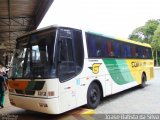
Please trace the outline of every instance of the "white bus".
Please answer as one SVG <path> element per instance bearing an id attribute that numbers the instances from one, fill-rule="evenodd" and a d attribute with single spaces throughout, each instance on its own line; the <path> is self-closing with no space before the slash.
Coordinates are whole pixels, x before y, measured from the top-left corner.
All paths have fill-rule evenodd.
<path id="1" fill-rule="evenodd" d="M 46 28 L 41 29 L 30 32 L 22 36 L 17 39 L 16 50 L 13 61 L 9 83 L 9 95 L 10 103 L 14 106 L 33 111 L 36 111 L 49 114 L 59 114 L 65 112 L 83 105 L 86 105 L 90 108 L 96 108 L 103 97 L 113 94 L 138 85 L 145 87 L 146 81 L 154 77 L 153 70 L 154 65 L 152 57 L 152 53 L 150 45 L 142 43 L 134 42 L 130 40 L 125 40 L 108 37 L 104 35 L 72 28 L 57 26 L 51 26 Z"/>

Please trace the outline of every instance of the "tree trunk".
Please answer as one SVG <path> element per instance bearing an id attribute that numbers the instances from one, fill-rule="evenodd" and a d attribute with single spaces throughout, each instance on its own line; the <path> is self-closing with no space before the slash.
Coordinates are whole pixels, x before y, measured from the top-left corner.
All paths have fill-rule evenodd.
<path id="1" fill-rule="evenodd" d="M 156 66 L 158 66 L 158 61 L 157 50 L 156 51 Z"/>

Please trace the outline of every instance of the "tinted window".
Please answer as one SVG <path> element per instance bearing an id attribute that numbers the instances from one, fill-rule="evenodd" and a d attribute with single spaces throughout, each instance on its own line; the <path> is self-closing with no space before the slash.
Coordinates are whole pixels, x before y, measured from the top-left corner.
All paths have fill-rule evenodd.
<path id="1" fill-rule="evenodd" d="M 84 58 L 83 42 L 82 39 L 82 32 L 77 30 L 63 29 L 60 30 L 59 43 L 59 61 L 58 70 L 60 82 L 61 81 L 63 82 L 71 79 L 78 74 L 82 70 Z"/>
<path id="2" fill-rule="evenodd" d="M 61 41 L 62 41 L 61 52 L 61 61 L 73 61 L 74 60 L 73 55 L 72 42 L 72 40 L 67 38 L 62 38 Z"/>
<path id="3" fill-rule="evenodd" d="M 88 55 L 88 56 L 92 58 L 96 57 L 96 51 L 97 51 L 95 37 L 93 35 L 89 34 L 88 33 L 86 37 L 87 41 Z"/>
<path id="4" fill-rule="evenodd" d="M 146 48 L 146 58 L 151 59 L 152 57 L 152 53 L 151 48 Z"/>
<path id="5" fill-rule="evenodd" d="M 96 35 L 90 33 L 86 33 L 86 34 L 88 53 L 89 58 L 136 58 L 140 59 L 145 58 L 152 58 L 152 53 L 150 48 L 144 48 L 146 47 L 136 45 L 121 41 L 119 41 L 115 39 L 105 37 Z"/>
<path id="6" fill-rule="evenodd" d="M 76 65 L 76 72 L 78 73 L 82 70 L 84 58 L 83 42 L 82 37 L 82 32 L 80 31 L 74 31 L 74 43 L 75 51 Z"/>
<path id="7" fill-rule="evenodd" d="M 130 44 L 126 44 L 127 54 L 127 58 L 131 58 L 131 51 Z"/>
<path id="8" fill-rule="evenodd" d="M 132 45 L 131 48 L 132 57 L 135 58 L 136 56 L 136 46 L 134 45 Z"/>
<path id="9" fill-rule="evenodd" d="M 143 51 L 142 47 L 138 46 L 137 50 L 138 48 L 138 58 L 144 58 L 142 57 L 143 55 Z"/>
<path id="10" fill-rule="evenodd" d="M 102 57 L 102 41 L 100 37 L 96 37 L 95 39 L 97 51 L 96 52 L 96 57 Z"/>
<path id="11" fill-rule="evenodd" d="M 116 41 L 112 42 L 113 46 L 112 44 L 114 52 L 112 53 L 114 53 L 114 57 L 120 58 L 121 54 L 120 49 L 120 42 L 119 41 Z"/>
<path id="12" fill-rule="evenodd" d="M 112 48 L 112 44 L 110 40 L 107 40 L 107 47 L 108 57 L 114 56 L 113 55 Z"/>
<path id="13" fill-rule="evenodd" d="M 62 42 L 60 46 L 60 59 L 59 63 L 60 61 L 59 67 L 59 71 L 58 69 L 59 73 L 59 77 L 60 81 L 65 81 L 70 78 L 74 76 L 75 76 L 75 71 L 76 73 L 75 68 L 74 59 L 73 52 L 73 48 L 72 39 L 66 38 L 62 37 L 64 38 L 60 38 L 61 42 Z"/>
<path id="14" fill-rule="evenodd" d="M 95 35 L 90 34 L 86 34 L 87 44 L 88 52 L 88 56 L 92 58 L 98 58 L 96 57 L 100 58 L 104 56 L 104 53 L 102 52 L 105 52 L 105 49 L 102 48 L 105 48 L 105 45 L 102 44 L 106 42 L 102 40 L 104 39 L 103 38 Z"/>
<path id="15" fill-rule="evenodd" d="M 125 43 L 123 43 L 122 46 L 122 52 L 123 50 L 122 54 L 122 58 L 127 58 L 127 47 Z"/>
<path id="16" fill-rule="evenodd" d="M 108 50 L 107 47 L 108 49 L 107 44 L 106 38 L 102 37 L 102 57 L 106 58 L 107 56 L 108 58 Z"/>
<path id="17" fill-rule="evenodd" d="M 146 48 L 144 46 L 142 49 L 142 58 L 146 58 Z"/>

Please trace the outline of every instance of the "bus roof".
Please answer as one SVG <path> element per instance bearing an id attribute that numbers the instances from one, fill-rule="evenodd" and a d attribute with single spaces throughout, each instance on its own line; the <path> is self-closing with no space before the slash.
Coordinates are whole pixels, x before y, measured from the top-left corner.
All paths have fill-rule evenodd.
<path id="1" fill-rule="evenodd" d="M 84 29 L 85 31 L 86 32 L 97 35 L 109 38 L 114 39 L 125 42 L 134 44 L 142 46 L 148 47 L 152 48 L 151 47 L 149 44 L 145 43 L 138 42 L 131 40 L 123 38 L 118 37 L 114 37 L 103 34 L 96 32 L 88 31 Z M 36 30 L 34 30 L 22 35 L 22 36 L 21 36 L 16 39 L 23 37 L 24 36 L 28 36 L 27 35 L 35 33 L 49 29 L 55 28 L 58 27 L 56 28 L 60 27 L 67 28 L 78 29 L 82 29 L 80 28 L 75 28 L 64 26 L 55 25 L 51 25 L 51 26 L 44 27 Z"/>
<path id="2" fill-rule="evenodd" d="M 49 26 L 42 28 L 34 30 L 33 30 L 22 35 L 17 38 L 18 39 L 24 36 L 25 36 L 35 33 L 43 31 L 49 29 L 51 29 L 58 26 L 53 25 L 55 26 L 51 25 L 53 26 Z"/>
<path id="3" fill-rule="evenodd" d="M 22 35 L 17 38 L 18 39 L 24 36 L 25 36 L 35 33 L 47 30 L 47 29 L 60 28 L 68 28 L 75 29 L 79 30 L 77 29 L 82 30 L 82 28 L 77 28 L 64 26 L 56 25 L 51 25 L 49 26 L 48 26 L 34 30 L 33 30 Z"/>

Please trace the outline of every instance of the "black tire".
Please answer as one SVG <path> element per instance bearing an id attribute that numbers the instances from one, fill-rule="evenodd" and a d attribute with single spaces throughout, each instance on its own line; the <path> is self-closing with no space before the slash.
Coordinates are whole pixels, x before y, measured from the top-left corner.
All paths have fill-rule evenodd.
<path id="1" fill-rule="evenodd" d="M 87 93 L 87 107 L 93 109 L 95 109 L 99 104 L 101 96 L 100 88 L 99 88 L 98 84 L 94 83 L 92 83 L 89 87 Z"/>
<path id="2" fill-rule="evenodd" d="M 142 76 L 142 83 L 140 85 L 141 88 L 145 88 L 146 84 L 147 79 L 146 81 L 146 75 L 144 73 Z"/>

